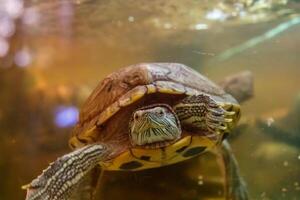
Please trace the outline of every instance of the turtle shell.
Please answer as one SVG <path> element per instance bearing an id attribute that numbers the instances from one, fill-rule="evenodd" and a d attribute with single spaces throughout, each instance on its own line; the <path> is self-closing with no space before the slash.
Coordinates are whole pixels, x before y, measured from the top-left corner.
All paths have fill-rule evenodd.
<path id="1" fill-rule="evenodd" d="M 192 69 L 182 64 L 174 63 L 143 63 L 123 68 L 107 76 L 104 80 L 102 80 L 89 97 L 83 106 L 80 114 L 79 121 L 74 130 L 70 142 L 71 147 L 74 148 L 98 141 L 105 142 L 109 142 L 114 141 L 118 143 L 123 142 L 125 146 L 130 144 L 128 137 L 128 123 L 134 110 L 140 107 L 155 103 L 165 103 L 171 106 L 188 95 L 202 94 L 200 93 L 208 94 L 218 102 L 223 103 L 237 104 L 234 98 L 225 92 L 213 82 Z M 86 137 L 81 137 L 83 135 Z"/>

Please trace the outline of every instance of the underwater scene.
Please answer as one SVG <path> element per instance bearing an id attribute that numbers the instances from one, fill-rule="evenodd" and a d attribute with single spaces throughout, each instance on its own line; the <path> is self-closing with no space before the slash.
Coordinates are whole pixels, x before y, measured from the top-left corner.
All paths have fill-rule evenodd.
<path id="1" fill-rule="evenodd" d="M 247 200 L 300 200 L 300 0 L 151 0 L 0 0 L 0 200 L 40 200 L 44 199 L 71 200 L 112 200 Z M 159 143 L 162 139 L 157 136 L 155 146 L 127 150 L 135 137 L 127 133 L 135 130 L 136 109 L 151 103 L 162 105 L 140 109 L 139 113 L 156 110 L 168 116 L 184 136 L 192 135 L 194 139 L 185 143 L 187 137 L 178 139 L 178 135 L 168 137 L 176 137 L 176 143 Z M 197 140 L 193 129 L 186 129 L 176 107 L 194 105 L 192 101 L 180 99 L 200 90 L 210 97 L 205 108 L 213 113 L 218 125 L 227 123 L 225 127 L 209 126 L 210 135 L 205 133 Z M 122 91 L 122 85 L 109 86 L 107 79 L 137 86 L 144 85 L 133 81 L 136 73 L 144 73 L 144 68 L 157 79 L 171 76 L 172 83 L 152 84 L 148 75 L 142 81 L 149 83 L 146 97 L 137 97 L 143 89 Z M 152 168 L 148 161 L 155 157 L 158 149 L 163 157 L 171 157 L 179 153 L 178 163 L 166 161 L 163 166 Z M 101 166 L 90 165 L 91 151 L 96 151 Z M 60 158 L 46 174 L 37 178 L 56 158 Z M 100 141 L 103 146 L 90 150 L 88 145 Z M 132 95 L 116 104 L 112 104 L 127 92 Z M 101 86 L 96 86 L 100 83 L 108 87 L 107 91 L 101 93 Z M 133 65 L 133 71 L 117 71 Z M 199 85 L 199 73 L 206 77 Z M 137 137 L 135 142 L 139 145 L 145 141 Z M 63 180 L 74 172 L 73 180 Z M 117 134 L 126 131 L 126 139 Z M 218 115 L 217 108 L 222 109 L 223 115 Z M 221 131 L 222 137 L 215 133 L 217 129 Z M 139 167 L 145 170 L 131 171 Z M 207 123 L 208 119 L 207 114 L 203 119 Z M 75 180 L 74 188 L 68 192 Z M 138 162 L 134 155 L 140 155 Z M 115 76 L 105 77 L 114 72 Z M 196 87 L 188 92 L 191 85 Z M 120 151 L 126 152 L 118 157 Z M 227 115 L 234 116 L 228 120 Z"/>

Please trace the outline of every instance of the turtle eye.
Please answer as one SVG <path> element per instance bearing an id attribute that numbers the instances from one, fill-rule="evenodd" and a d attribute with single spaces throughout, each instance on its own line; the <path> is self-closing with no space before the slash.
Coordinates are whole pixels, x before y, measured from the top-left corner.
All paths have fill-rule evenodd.
<path id="1" fill-rule="evenodd" d="M 163 116 L 164 115 L 164 111 L 161 109 L 160 108 L 157 112 L 157 113 L 159 116 Z"/>

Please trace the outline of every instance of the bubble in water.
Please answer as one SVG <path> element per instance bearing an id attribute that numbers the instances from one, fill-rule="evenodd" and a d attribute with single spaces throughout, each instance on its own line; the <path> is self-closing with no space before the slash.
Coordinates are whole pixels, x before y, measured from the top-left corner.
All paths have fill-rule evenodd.
<path id="1" fill-rule="evenodd" d="M 134 22 L 135 20 L 136 19 L 132 16 L 129 16 L 128 19 L 129 22 Z"/>
<path id="2" fill-rule="evenodd" d="M 272 125 L 274 122 L 274 118 L 271 117 L 267 119 L 266 124 L 267 122 L 268 127 L 272 126 Z"/>
<path id="3" fill-rule="evenodd" d="M 203 177 L 204 176 L 200 175 L 198 177 L 198 185 L 203 185 L 204 184 Z"/>
<path id="4" fill-rule="evenodd" d="M 300 187 L 298 182 L 294 182 L 295 189 L 296 191 L 300 191 Z"/>
<path id="5" fill-rule="evenodd" d="M 170 23 L 165 23 L 164 26 L 165 29 L 171 29 L 172 28 L 172 24 Z"/>
<path id="6" fill-rule="evenodd" d="M 263 198 L 266 197 L 266 192 L 262 192 L 260 196 Z"/>
<path id="7" fill-rule="evenodd" d="M 196 29 L 194 30 L 203 30 L 208 29 L 208 25 L 207 24 L 199 23 L 200 24 L 196 24 L 194 28 Z"/>
<path id="8" fill-rule="evenodd" d="M 203 185 L 205 183 L 201 180 L 199 180 L 198 183 L 198 185 Z"/>

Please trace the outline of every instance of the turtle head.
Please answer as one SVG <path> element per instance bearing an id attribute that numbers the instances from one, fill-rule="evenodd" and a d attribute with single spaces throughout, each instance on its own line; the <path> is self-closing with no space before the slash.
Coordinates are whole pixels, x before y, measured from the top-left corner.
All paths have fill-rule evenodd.
<path id="1" fill-rule="evenodd" d="M 149 106 L 138 109 L 133 113 L 132 118 L 129 123 L 130 135 L 132 145 L 144 147 L 149 148 L 158 148 L 169 144 L 175 141 L 180 138 L 181 134 L 181 130 L 180 123 L 175 113 L 171 107 L 165 104 L 155 104 Z"/>

